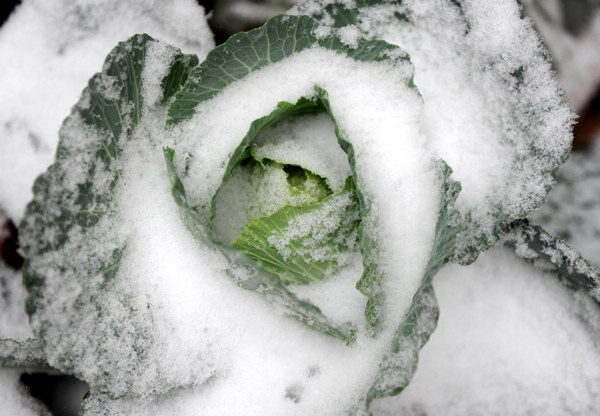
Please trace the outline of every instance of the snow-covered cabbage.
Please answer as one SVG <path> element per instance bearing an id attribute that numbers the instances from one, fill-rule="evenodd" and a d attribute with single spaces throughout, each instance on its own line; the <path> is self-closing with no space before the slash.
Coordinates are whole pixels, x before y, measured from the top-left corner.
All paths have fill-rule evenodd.
<path id="1" fill-rule="evenodd" d="M 389 398 L 403 392 L 414 375 L 420 350 L 436 327 L 439 311 L 432 284 L 434 276 L 447 261 L 470 262 L 502 237 L 528 259 L 547 254 L 552 243 L 560 255 L 570 255 L 548 237 L 538 251 L 539 232 L 521 220 L 542 203 L 570 146 L 571 112 L 554 82 L 538 38 L 510 0 L 494 6 L 481 1 L 433 1 L 397 2 L 303 2 L 292 15 L 277 16 L 258 29 L 234 36 L 201 59 L 148 35 L 136 35 L 114 47 L 62 126 L 55 161 L 37 180 L 20 227 L 29 318 L 49 365 L 86 381 L 92 390 L 84 405 L 85 415 L 115 414 L 267 414 L 304 415 L 375 414 L 388 411 Z M 563 275 L 590 290 L 598 285 L 596 269 L 574 269 L 565 265 Z"/>

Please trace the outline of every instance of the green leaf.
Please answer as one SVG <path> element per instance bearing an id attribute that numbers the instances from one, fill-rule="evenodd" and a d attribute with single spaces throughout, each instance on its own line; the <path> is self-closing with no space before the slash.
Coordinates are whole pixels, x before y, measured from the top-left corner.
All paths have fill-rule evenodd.
<path id="1" fill-rule="evenodd" d="M 267 217 L 258 218 L 250 223 L 241 235 L 233 244 L 234 248 L 247 254 L 262 265 L 264 269 L 280 277 L 284 283 L 306 284 L 312 281 L 321 280 L 334 274 L 343 266 L 344 256 L 354 255 L 357 247 L 357 228 L 359 223 L 358 206 L 354 192 L 354 181 L 349 177 L 341 191 L 326 198 L 318 203 L 304 206 L 287 206 Z"/>
<path id="2" fill-rule="evenodd" d="M 517 255 L 546 270 L 553 270 L 561 281 L 574 290 L 584 290 L 600 304 L 600 271 L 580 254 L 568 246 L 561 238 L 555 237 L 545 231 L 542 227 L 531 224 L 527 219 L 515 221 L 504 228 L 503 243 L 514 248 Z"/>
<path id="3" fill-rule="evenodd" d="M 115 194 L 121 178 L 122 150 L 140 125 L 155 122 L 154 115 L 144 120 L 144 113 L 155 111 L 166 113 L 166 108 L 160 103 L 144 103 L 144 89 L 154 85 L 147 85 L 144 76 L 149 48 L 164 48 L 171 52 L 171 60 L 162 79 L 152 80 L 162 92 L 162 102 L 168 102 L 180 87 L 198 61 L 196 57 L 183 55 L 180 51 L 145 35 L 135 35 L 127 41 L 119 43 L 107 56 L 102 71 L 91 78 L 80 99 L 62 126 L 55 161 L 34 183 L 34 199 L 28 205 L 21 226 L 21 247 L 25 257 L 24 280 L 28 293 L 26 309 L 31 318 L 34 331 L 45 343 L 49 359 L 53 366 L 86 380 L 95 388 L 119 396 L 126 391 L 110 391 L 111 378 L 125 377 L 134 381 L 143 371 L 142 367 L 125 375 L 116 371 L 110 374 L 98 371 L 85 363 L 92 361 L 98 363 L 114 360 L 115 351 L 107 351 L 101 344 L 129 329 L 126 322 L 114 322 L 108 333 L 97 333 L 90 321 L 99 320 L 115 311 L 106 309 L 105 297 L 110 297 L 110 285 L 118 273 L 128 237 L 119 234 L 119 202 Z M 135 328 L 139 336 L 132 344 L 120 343 L 122 356 L 133 355 L 142 363 L 147 353 L 135 343 L 150 336 L 146 328 Z M 117 293 L 114 301 L 133 315 L 144 313 L 135 310 L 126 294 Z M 86 343 L 90 347 L 81 349 L 80 342 Z"/>
<path id="4" fill-rule="evenodd" d="M 249 223 L 259 217 L 266 217 L 285 206 L 295 206 L 306 205 L 320 201 L 331 193 L 323 179 L 297 166 L 282 165 L 265 159 L 258 162 L 249 157 L 237 166 L 229 177 L 220 187 L 215 199 L 215 217 L 211 224 L 217 235 L 225 242 L 232 243 L 242 232 Z"/>
<path id="5" fill-rule="evenodd" d="M 329 196 L 332 192 L 326 182 L 323 178 L 299 166 L 291 165 L 285 165 L 283 168 L 287 175 L 287 179 L 290 186 L 307 195 L 316 201 L 320 201 Z"/>
<path id="6" fill-rule="evenodd" d="M 440 215 L 436 226 L 435 239 L 420 289 L 414 295 L 411 307 L 404 319 L 395 332 L 390 350 L 380 365 L 377 376 L 367 395 L 366 402 L 368 406 L 376 399 L 399 394 L 410 382 L 417 366 L 419 352 L 434 331 L 439 314 L 439 310 L 432 283 L 434 277 L 444 264 L 454 248 L 458 235 L 462 229 L 462 220 L 459 211 L 452 207 L 461 189 L 460 184 L 450 178 L 452 170 L 445 162 L 439 161 L 439 169 L 443 182 L 442 193 L 440 203 Z"/>
<path id="7" fill-rule="evenodd" d="M 308 16 L 276 16 L 268 21 L 260 28 L 234 35 L 224 44 L 212 50 L 204 61 L 192 73 L 183 90 L 178 93 L 175 100 L 169 108 L 168 124 L 176 124 L 193 116 L 197 105 L 212 98 L 227 86 L 252 72 L 284 59 L 296 53 L 315 45 L 344 54 L 357 61 L 367 62 L 371 61 L 375 62 L 390 59 L 386 51 L 402 52 L 399 48 L 382 41 L 360 39 L 357 47 L 353 48 L 341 42 L 337 36 L 328 36 L 318 39 L 314 33 L 320 24 Z M 409 59 L 406 54 L 396 59 Z"/>
<path id="8" fill-rule="evenodd" d="M 300 300 L 284 286 L 279 277 L 273 274 L 266 272 L 249 257 L 225 244 L 219 243 L 219 239 L 214 234 L 203 222 L 197 212 L 188 205 L 184 186 L 180 179 L 173 161 L 175 150 L 165 147 L 164 154 L 172 186 L 172 195 L 179 208 L 182 218 L 187 228 L 197 240 L 208 246 L 214 247 L 219 250 L 228 258 L 230 265 L 228 273 L 235 283 L 244 289 L 260 293 L 285 307 L 289 316 L 316 330 L 339 339 L 350 345 L 355 339 L 356 329 L 350 327 L 338 328 L 328 323 L 327 319 L 318 308 L 305 301 Z"/>

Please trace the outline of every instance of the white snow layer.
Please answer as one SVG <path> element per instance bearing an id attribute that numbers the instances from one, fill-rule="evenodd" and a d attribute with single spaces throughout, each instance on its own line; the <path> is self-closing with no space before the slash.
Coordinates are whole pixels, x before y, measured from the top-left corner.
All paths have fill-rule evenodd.
<path id="1" fill-rule="evenodd" d="M 510 249 L 496 247 L 469 266 L 447 265 L 436 277 L 434 284 L 441 312 L 437 330 L 421 352 L 418 369 L 412 382 L 399 396 L 374 402 L 373 416 L 420 415 L 474 416 L 479 415 L 524 415 L 591 416 L 600 413 L 600 405 L 597 398 L 600 393 L 600 312 L 597 305 L 585 294 L 569 290 L 557 280 L 554 274 L 538 270 L 512 253 Z M 95 395 L 85 404 L 89 414 L 134 415 L 205 414 L 198 398 L 218 388 L 213 384 L 196 391 L 182 390 L 156 402 L 134 401 L 114 401 Z M 245 404 L 233 410 L 230 402 L 237 403 L 238 394 L 211 403 L 210 414 L 294 414 L 279 396 L 270 397 L 279 405 L 272 410 L 265 410 L 270 403 L 244 408 Z M 310 399 L 302 394 L 311 391 L 311 378 L 319 379 L 322 369 L 311 367 L 296 376 L 284 392 L 289 401 Z M 260 353 L 257 360 L 265 359 L 265 353 Z M 262 386 L 254 385 L 254 393 Z"/>
<path id="2" fill-rule="evenodd" d="M 181 48 L 183 52 L 197 54 L 201 61 L 214 45 L 202 8 L 193 0 L 178 0 L 167 2 L 156 0 L 122 1 L 115 0 L 25 0 L 16 10 L 0 31 L 0 92 L 0 142 L 2 149 L 0 153 L 0 206 L 16 223 L 20 220 L 26 203 L 31 199 L 31 188 L 34 180 L 53 160 L 60 125 L 78 99 L 89 78 L 101 69 L 105 57 L 116 44 L 137 33 L 145 33 Z"/>
<path id="3" fill-rule="evenodd" d="M 516 256 L 506 248 L 494 248 L 468 267 L 448 265 L 435 277 L 434 285 L 440 308 L 439 324 L 430 340 L 421 351 L 418 369 L 412 382 L 398 397 L 379 401 L 379 415 L 446 415 L 450 416 L 501 415 L 523 416 L 528 415 L 565 415 L 592 416 L 600 413 L 600 311 L 597 304 L 587 295 L 567 289 L 553 274 L 541 271 Z"/>
<path id="4" fill-rule="evenodd" d="M 495 241 L 494 233 L 495 216 L 517 218 L 541 205 L 552 180 L 551 172 L 558 166 L 570 147 L 573 114 L 556 84 L 538 37 L 528 20 L 521 19 L 518 4 L 513 0 L 484 1 L 478 0 L 405 0 L 362 8 L 355 23 L 368 37 L 385 40 L 407 51 L 415 68 L 414 81 L 424 100 L 423 128 L 438 156 L 446 161 L 454 171 L 453 177 L 463 185 L 456 205 L 468 220 L 457 246 L 459 252 L 468 245 L 484 246 Z M 314 12 L 332 1 L 308 1 L 299 5 L 295 13 Z M 356 7 L 358 2 L 340 1 L 349 8 Z M 473 260 L 472 256 L 462 260 Z"/>

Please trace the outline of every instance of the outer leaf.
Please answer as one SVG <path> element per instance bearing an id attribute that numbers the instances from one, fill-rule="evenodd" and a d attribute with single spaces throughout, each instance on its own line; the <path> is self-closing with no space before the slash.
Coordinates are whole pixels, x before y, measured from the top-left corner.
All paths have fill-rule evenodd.
<path id="1" fill-rule="evenodd" d="M 230 84 L 257 70 L 310 47 L 316 45 L 342 53 L 358 61 L 382 61 L 390 58 L 384 51 L 399 53 L 400 49 L 383 41 L 359 39 L 358 47 L 354 48 L 344 44 L 336 36 L 328 36 L 324 38 L 317 38 L 314 32 L 320 24 L 308 16 L 280 16 L 270 20 L 261 28 L 233 36 L 224 44 L 219 46 L 209 53 L 205 61 L 190 75 L 190 79 L 183 90 L 177 94 L 175 102 L 170 106 L 168 124 L 174 124 L 192 117 L 198 104 L 213 97 Z"/>
<path id="2" fill-rule="evenodd" d="M 332 195 L 318 203 L 305 206 L 287 206 L 267 217 L 258 218 L 250 223 L 239 238 L 233 243 L 233 247 L 247 254 L 261 264 L 264 268 L 280 277 L 284 283 L 294 283 L 305 284 L 312 281 L 321 280 L 339 270 L 338 258 L 341 254 L 349 251 L 348 243 L 354 245 L 353 237 L 356 233 L 359 220 L 357 209 L 358 201 L 353 201 L 340 212 L 335 212 L 343 219 L 334 230 L 315 240 L 316 234 L 323 226 L 321 221 L 312 225 L 316 228 L 307 234 L 300 235 L 288 241 L 284 248 L 274 245 L 274 239 L 286 238 L 286 234 L 290 233 L 288 228 L 295 221 L 301 220 L 303 216 L 319 214 L 319 212 L 328 213 L 326 206 L 334 199 L 341 197 L 354 199 L 354 182 L 349 178 L 341 192 Z M 316 260 L 312 258 L 311 253 L 322 251 L 323 259 Z M 282 253 L 284 249 L 290 253 Z"/>
<path id="3" fill-rule="evenodd" d="M 434 276 L 439 271 L 454 248 L 457 237 L 463 227 L 460 214 L 453 206 L 461 188 L 459 183 L 449 178 L 453 170 L 444 162 L 440 160 L 440 173 L 443 178 L 443 185 L 439 219 L 436 228 L 435 241 L 421 287 L 414 296 L 412 305 L 405 318 L 396 331 L 390 351 L 387 356 L 381 364 L 377 377 L 368 393 L 366 400 L 368 406 L 375 399 L 399 394 L 410 382 L 417 366 L 419 351 L 428 340 L 435 328 L 439 314 L 439 309 L 432 284 Z"/>
<path id="4" fill-rule="evenodd" d="M 527 216 L 542 205 L 554 181 L 557 168 L 566 160 L 570 149 L 572 113 L 562 93 L 553 81 L 546 53 L 528 22 L 520 22 L 517 7 L 496 7 L 490 2 L 472 2 L 465 8 L 460 0 L 431 1 L 395 0 L 361 0 L 350 2 L 339 0 L 305 0 L 292 9 L 292 14 L 308 14 L 327 26 L 338 28 L 354 24 L 369 38 L 378 38 L 400 46 L 408 52 L 415 67 L 416 81 L 432 120 L 426 120 L 432 144 L 439 156 L 453 166 L 456 179 L 462 182 L 464 189 L 457 201 L 457 207 L 464 214 L 465 226 L 453 254 L 453 261 L 468 264 L 500 239 L 503 225 Z M 490 21 L 511 20 L 512 29 L 497 33 Z M 493 158 L 487 166 L 480 162 L 483 153 Z M 527 48 L 514 48 L 517 43 L 527 44 Z M 461 103 L 461 97 L 471 97 Z"/>
<path id="5" fill-rule="evenodd" d="M 551 234 L 564 239 L 567 244 L 578 251 L 597 266 L 600 265 L 600 146 L 595 145 L 586 152 L 575 152 L 571 154 L 569 159 L 560 169 L 556 186 L 548 196 L 546 203 L 530 217 L 531 222 L 539 225 Z"/>
<path id="6" fill-rule="evenodd" d="M 24 279 L 28 291 L 27 308 L 34 330 L 46 343 L 46 351 L 52 365 L 66 372 L 75 374 L 100 390 L 110 389 L 112 378 L 127 377 L 133 382 L 144 371 L 143 366 L 125 376 L 117 372 L 104 374 L 85 364 L 85 359 L 100 362 L 113 360 L 114 351 L 107 351 L 101 344 L 118 335 L 129 324 L 114 322 L 110 331 L 97 333 L 95 328 L 86 323 L 90 316 L 110 315 L 114 310 L 105 311 L 108 288 L 119 270 L 121 257 L 126 245 L 125 236 L 95 234 L 98 225 L 117 221 L 115 214 L 118 207 L 114 191 L 120 179 L 121 167 L 121 151 L 142 119 L 144 99 L 142 82 L 148 48 L 161 44 L 147 35 L 136 35 L 116 47 L 107 57 L 102 72 L 92 77 L 80 100 L 63 124 L 55 163 L 34 182 L 34 198 L 28 206 L 21 227 L 21 246 L 25 256 Z M 173 47 L 171 64 L 162 82 L 163 101 L 168 101 L 186 79 L 198 58 L 184 55 Z M 142 363 L 147 353 L 137 345 L 121 343 L 121 356 L 133 355 Z M 132 314 L 142 314 L 130 304 L 127 294 L 115 294 L 116 304 Z M 136 328 L 140 333 L 134 344 L 150 336 L 143 328 Z M 53 293 L 71 293 L 77 297 L 63 296 L 54 300 Z M 63 337 L 64 330 L 80 336 Z M 91 346 L 82 352 L 79 341 Z M 110 394 L 121 395 L 126 392 L 112 390 Z M 119 230 L 114 223 L 110 230 Z"/>
<path id="7" fill-rule="evenodd" d="M 363 261 L 364 271 L 362 276 L 357 285 L 357 289 L 366 296 L 368 297 L 368 301 L 365 313 L 367 320 L 374 330 L 382 319 L 381 310 L 384 300 L 384 294 L 381 285 L 381 281 L 383 277 L 383 272 L 378 268 L 377 260 L 378 244 L 364 233 L 367 218 L 369 217 L 370 211 L 368 199 L 364 196 L 362 191 L 357 185 L 356 192 L 360 208 L 361 225 L 359 228 L 359 236 Z M 339 143 L 343 150 L 347 153 L 353 174 L 355 183 L 358 183 L 358 178 L 356 177 L 355 154 L 353 146 L 346 138 L 332 112 L 327 91 L 317 86 L 315 86 L 319 98 L 329 113 L 336 126 L 336 133 Z"/>
<path id="8" fill-rule="evenodd" d="M 517 255 L 532 262 L 537 266 L 555 271 L 561 281 L 573 289 L 582 289 L 591 295 L 600 304 L 600 273 L 597 268 L 577 252 L 569 247 L 562 239 L 552 236 L 539 226 L 531 224 L 528 220 L 520 220 L 514 222 L 505 228 L 505 233 L 503 237 L 504 244 L 513 247 Z"/>

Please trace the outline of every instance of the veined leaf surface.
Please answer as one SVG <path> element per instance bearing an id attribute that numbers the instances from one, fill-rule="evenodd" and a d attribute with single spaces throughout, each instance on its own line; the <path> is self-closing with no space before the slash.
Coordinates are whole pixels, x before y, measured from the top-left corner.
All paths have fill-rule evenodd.
<path id="1" fill-rule="evenodd" d="M 93 388 L 113 396 L 140 395 L 169 389 L 178 382 L 166 379 L 156 382 L 143 377 L 151 360 L 149 346 L 153 344 L 152 312 L 146 307 L 132 288 L 120 289 L 121 279 L 116 279 L 130 238 L 126 233 L 119 211 L 123 201 L 119 199 L 124 161 L 124 150 L 137 132 L 147 130 L 152 123 L 160 122 L 160 113 L 166 113 L 164 105 L 185 81 L 198 59 L 145 35 L 136 35 L 127 41 L 118 44 L 107 57 L 102 71 L 92 77 L 80 100 L 62 126 L 55 162 L 34 184 L 34 200 L 29 203 L 21 225 L 21 246 L 25 257 L 24 280 L 28 291 L 27 310 L 35 333 L 44 341 L 49 363 L 54 367 L 87 381 Z M 144 141 L 157 140 L 146 133 Z"/>

